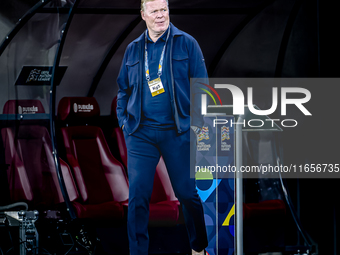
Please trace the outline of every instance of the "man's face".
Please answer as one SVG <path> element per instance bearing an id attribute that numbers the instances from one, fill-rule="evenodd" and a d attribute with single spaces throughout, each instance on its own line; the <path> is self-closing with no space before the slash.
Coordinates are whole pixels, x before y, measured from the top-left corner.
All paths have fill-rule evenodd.
<path id="1" fill-rule="evenodd" d="M 164 33 L 167 29 L 169 25 L 169 12 L 167 4 L 168 3 L 164 0 L 153 0 L 155 1 L 150 1 L 145 3 L 145 10 L 141 12 L 142 18 L 146 23 L 146 25 L 150 33 L 156 34 L 160 34 Z"/>

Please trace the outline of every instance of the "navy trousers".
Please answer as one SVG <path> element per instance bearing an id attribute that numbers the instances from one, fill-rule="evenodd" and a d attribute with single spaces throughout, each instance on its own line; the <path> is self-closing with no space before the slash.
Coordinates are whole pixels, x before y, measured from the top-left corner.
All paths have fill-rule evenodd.
<path id="1" fill-rule="evenodd" d="M 195 141 L 190 142 L 190 134 L 191 130 L 181 134 L 177 134 L 176 130 L 170 130 L 152 129 L 141 125 L 134 134 L 129 135 L 124 131 L 128 154 L 129 197 L 128 214 L 128 232 L 130 252 L 131 255 L 147 255 L 149 244 L 148 230 L 149 210 L 149 203 L 152 193 L 155 170 L 161 154 L 166 165 L 172 186 L 176 196 L 181 204 L 186 226 L 188 232 L 191 248 L 197 251 L 201 251 L 208 246 L 207 235 L 204 220 L 203 208 L 199 197 L 197 193 L 195 179 L 190 178 L 190 146 L 195 146 Z"/>

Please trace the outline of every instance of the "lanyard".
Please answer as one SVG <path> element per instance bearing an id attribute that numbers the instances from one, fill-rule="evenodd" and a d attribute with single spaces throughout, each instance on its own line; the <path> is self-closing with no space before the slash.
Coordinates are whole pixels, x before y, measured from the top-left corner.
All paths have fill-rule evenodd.
<path id="1" fill-rule="evenodd" d="M 149 83 L 150 79 L 150 76 L 148 64 L 148 60 L 147 45 L 147 29 L 145 32 L 145 71 L 146 79 Z M 157 73 L 159 77 L 162 75 L 162 68 L 164 57 L 166 45 L 169 37 L 170 31 L 170 26 L 168 29 L 168 33 L 166 39 L 162 52 L 159 63 L 158 72 L 159 73 Z"/>

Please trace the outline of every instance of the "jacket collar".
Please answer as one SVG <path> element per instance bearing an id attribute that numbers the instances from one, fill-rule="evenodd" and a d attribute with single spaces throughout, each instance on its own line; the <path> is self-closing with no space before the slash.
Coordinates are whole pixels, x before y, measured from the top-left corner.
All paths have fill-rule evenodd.
<path id="1" fill-rule="evenodd" d="M 173 37 L 183 35 L 183 32 L 176 27 L 170 22 L 169 27 L 170 25 L 170 36 Z M 140 42 L 144 40 L 144 34 L 145 32 L 141 34 L 138 38 L 133 41 L 135 43 L 136 43 Z"/>

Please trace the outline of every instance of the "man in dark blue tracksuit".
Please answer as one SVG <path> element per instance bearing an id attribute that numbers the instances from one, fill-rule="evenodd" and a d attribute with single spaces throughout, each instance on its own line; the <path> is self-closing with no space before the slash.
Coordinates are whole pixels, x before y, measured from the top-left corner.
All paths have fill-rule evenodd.
<path id="1" fill-rule="evenodd" d="M 195 82 L 190 85 L 190 78 L 198 79 L 207 79 L 207 73 L 203 56 L 199 46 L 194 38 L 173 26 L 169 21 L 168 4 L 166 0 L 142 0 L 141 9 L 142 18 L 146 22 L 147 30 L 138 38 L 128 45 L 117 81 L 119 88 L 117 99 L 117 113 L 119 124 L 123 130 L 128 151 L 129 200 L 128 215 L 128 230 L 130 250 L 131 255 L 148 254 L 148 231 L 149 203 L 152 191 L 152 187 L 156 166 L 161 155 L 165 162 L 175 194 L 181 203 L 191 246 L 194 254 L 204 254 L 204 248 L 208 245 L 202 205 L 197 193 L 194 179 L 190 177 L 190 148 L 194 143 L 190 143 L 190 132 L 198 133 L 203 124 L 199 106 L 194 108 L 190 115 L 190 100 L 199 100 L 198 88 Z"/>

